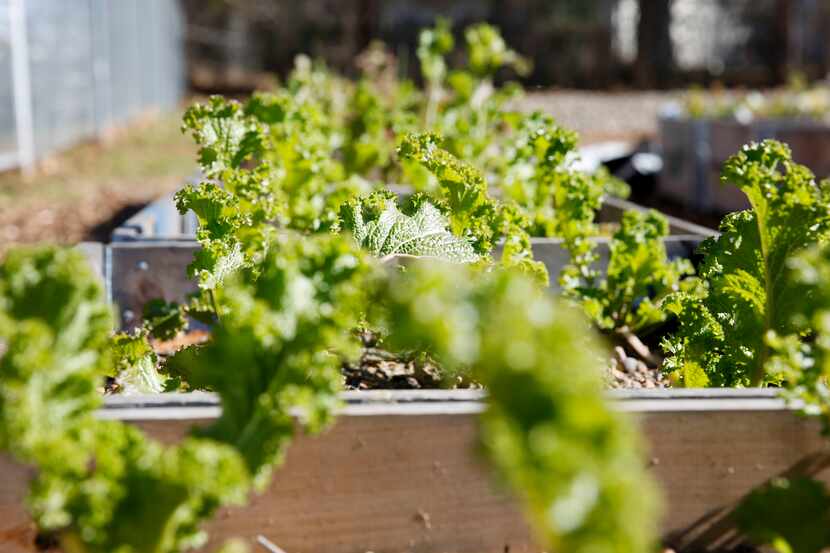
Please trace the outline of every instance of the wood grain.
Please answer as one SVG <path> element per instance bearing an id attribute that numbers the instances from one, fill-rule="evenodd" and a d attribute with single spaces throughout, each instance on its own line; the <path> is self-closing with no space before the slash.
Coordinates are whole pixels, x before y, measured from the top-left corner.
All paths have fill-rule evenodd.
<path id="1" fill-rule="evenodd" d="M 458 402 L 429 402 L 414 400 L 395 404 L 349 405 L 334 427 L 319 437 L 300 437 L 290 449 L 285 466 L 277 472 L 270 488 L 245 508 L 225 510 L 207 528 L 213 538 L 206 551 L 230 537 L 240 537 L 252 544 L 252 551 L 266 551 L 254 542 L 260 533 L 288 553 L 441 552 L 495 553 L 537 551 L 514 502 L 496 491 L 492 477 L 475 454 L 477 405 L 475 393 Z M 618 399 L 624 410 L 634 411 L 650 446 L 648 463 L 664 489 L 667 511 L 662 526 L 668 541 L 679 549 L 710 550 L 735 539 L 724 517 L 737 500 L 753 487 L 789 470 L 822 475 L 830 456 L 814 421 L 804 419 L 770 401 L 747 398 L 705 404 L 706 398 L 668 399 L 655 394 L 655 399 Z M 4 458 L 0 463 L 0 552 L 33 553 L 34 532 L 21 504 L 27 472 Z M 170 420 L 136 421 L 150 434 L 167 442 L 176 441 L 193 421 L 180 417 Z"/>

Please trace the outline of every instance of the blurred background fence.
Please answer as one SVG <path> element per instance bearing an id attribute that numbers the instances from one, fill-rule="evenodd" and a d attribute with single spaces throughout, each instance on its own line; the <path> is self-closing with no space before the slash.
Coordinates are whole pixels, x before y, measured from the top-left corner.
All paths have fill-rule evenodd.
<path id="1" fill-rule="evenodd" d="M 100 136 L 150 110 L 175 106 L 184 93 L 186 76 L 182 43 L 185 25 L 181 3 L 175 0 L 0 0 L 0 170 L 17 166 L 25 168 L 59 150 L 81 140 Z"/>
<path id="2" fill-rule="evenodd" d="M 728 85 L 767 86 L 783 83 L 794 72 L 812 79 L 825 77 L 830 65 L 830 0 L 303 0 L 183 0 L 188 20 L 188 52 L 191 81 L 200 90 L 247 89 L 257 72 L 287 73 L 297 53 L 307 52 L 346 72 L 353 69 L 353 58 L 374 39 L 383 39 L 398 56 L 403 72 L 415 75 L 414 52 L 419 29 L 432 24 L 437 16 L 451 17 L 458 32 L 468 23 L 485 20 L 501 27 L 508 42 L 535 63 L 526 84 L 588 88 L 626 87 L 663 88 L 718 81 Z"/>
<path id="3" fill-rule="evenodd" d="M 401 76 L 418 77 L 415 52 L 418 32 L 441 16 L 449 17 L 460 40 L 463 27 L 482 20 L 500 26 L 509 44 L 533 61 L 534 71 L 524 79 L 526 85 L 596 89 L 685 87 L 692 84 L 761 87 L 783 84 L 794 73 L 812 80 L 826 78 L 830 63 L 830 0 L 0 0 L 0 169 L 25 166 L 79 140 L 99 136 L 149 110 L 174 106 L 189 85 L 195 92 L 247 92 L 289 72 L 297 53 L 308 53 L 347 74 L 355 74 L 355 57 L 375 39 L 383 40 L 397 57 Z"/>

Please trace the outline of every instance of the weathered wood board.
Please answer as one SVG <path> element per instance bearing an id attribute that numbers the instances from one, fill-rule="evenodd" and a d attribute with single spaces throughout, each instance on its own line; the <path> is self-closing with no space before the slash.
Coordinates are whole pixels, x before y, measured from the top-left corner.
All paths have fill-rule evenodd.
<path id="1" fill-rule="evenodd" d="M 476 452 L 476 414 L 481 410 L 480 395 L 474 391 L 430 392 L 361 392 L 345 394 L 347 405 L 335 425 L 319 437 L 299 437 L 266 493 L 255 498 L 248 507 L 225 510 L 207 527 L 212 537 L 208 551 L 229 537 L 239 537 L 251 543 L 253 551 L 266 551 L 254 543 L 260 534 L 290 553 L 354 553 L 392 551 L 487 553 L 539 551 L 514 502 L 502 494 Z M 710 551 L 729 544 L 735 538 L 723 517 L 743 494 L 772 477 L 797 469 L 827 478 L 823 471 L 830 454 L 815 421 L 803 419 L 767 392 L 754 390 L 718 390 L 680 391 L 650 390 L 616 394 L 619 409 L 635 413 L 649 445 L 648 464 L 664 490 L 667 509 L 661 526 L 668 542 L 680 550 Z M 110 403 L 101 415 L 134 421 L 156 438 L 174 442 L 193 422 L 203 422 L 217 414 L 218 408 L 209 396 L 174 397 L 133 405 L 137 400 L 122 397 Z M 0 462 L 0 552 L 33 553 L 35 531 L 21 504 L 28 472 L 4 458 Z"/>

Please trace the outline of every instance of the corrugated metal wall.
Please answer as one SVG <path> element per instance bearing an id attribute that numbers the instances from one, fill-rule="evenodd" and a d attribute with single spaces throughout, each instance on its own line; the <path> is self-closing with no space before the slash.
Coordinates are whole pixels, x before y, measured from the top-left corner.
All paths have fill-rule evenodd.
<path id="1" fill-rule="evenodd" d="M 148 110 L 174 107 L 183 94 L 185 82 L 183 41 L 184 23 L 178 0 L 0 0 L 0 168 L 25 165 L 84 139 L 94 137 Z"/>

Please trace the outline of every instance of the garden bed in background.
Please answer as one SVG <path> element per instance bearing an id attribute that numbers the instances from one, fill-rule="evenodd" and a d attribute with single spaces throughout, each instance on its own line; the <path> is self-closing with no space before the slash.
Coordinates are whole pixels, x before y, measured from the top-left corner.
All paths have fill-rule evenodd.
<path id="1" fill-rule="evenodd" d="M 794 161 L 807 166 L 821 179 L 830 174 L 830 125 L 820 120 L 805 118 L 765 118 L 742 122 L 734 119 L 690 117 L 684 114 L 678 105 L 671 104 L 665 108 L 659 119 L 659 139 L 662 149 L 664 166 L 658 180 L 657 195 L 699 212 L 721 214 L 750 207 L 746 197 L 737 187 L 720 185 L 720 172 L 724 162 L 745 144 L 770 138 L 787 143 L 792 150 Z"/>

